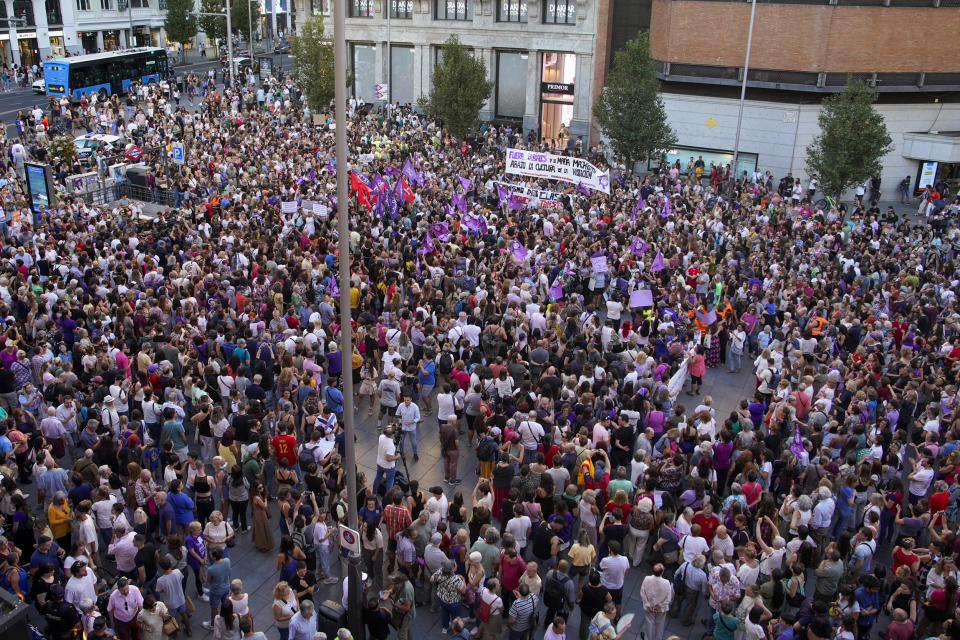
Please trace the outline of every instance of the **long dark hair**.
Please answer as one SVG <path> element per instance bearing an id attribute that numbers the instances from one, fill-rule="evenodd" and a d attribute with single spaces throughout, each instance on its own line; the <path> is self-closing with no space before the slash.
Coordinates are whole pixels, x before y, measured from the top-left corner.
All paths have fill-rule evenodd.
<path id="1" fill-rule="evenodd" d="M 225 598 L 221 603 L 219 613 L 220 616 L 223 621 L 224 627 L 228 630 L 233 630 L 234 620 L 234 615 L 232 602 L 230 598 Z"/>

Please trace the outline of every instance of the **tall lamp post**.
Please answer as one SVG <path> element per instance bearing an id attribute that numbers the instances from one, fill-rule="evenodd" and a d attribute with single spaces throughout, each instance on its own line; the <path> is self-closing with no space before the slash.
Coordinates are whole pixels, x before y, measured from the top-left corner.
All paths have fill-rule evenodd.
<path id="1" fill-rule="evenodd" d="M 341 359 L 352 357 L 353 350 L 352 343 L 350 305 L 350 242 L 349 200 L 347 170 L 346 61 L 345 22 L 346 0 L 334 0 L 334 51 L 335 115 L 336 127 L 335 134 L 336 170 L 337 176 L 339 280 L 340 290 Z M 345 467 L 348 495 L 348 526 L 354 530 L 358 530 L 356 459 L 354 436 L 354 405 L 351 375 L 343 375 L 344 421 Z M 365 640 L 365 630 L 362 620 L 362 586 L 361 559 L 358 552 L 352 552 L 348 558 L 348 624 L 356 640 Z"/>
<path id="2" fill-rule="evenodd" d="M 252 59 L 254 52 L 253 36 L 252 13 L 251 4 L 257 0 L 247 0 L 248 6 L 248 48 L 249 50 L 248 54 Z"/>
<path id="3" fill-rule="evenodd" d="M 233 87 L 235 78 L 234 77 L 233 46 L 232 48 L 232 32 L 231 9 L 230 0 L 226 0 L 226 7 L 224 13 L 212 12 L 198 12 L 197 15 L 204 16 L 221 16 L 226 18 L 226 36 L 228 51 L 228 63 L 230 82 L 230 86 Z"/>
<path id="4" fill-rule="evenodd" d="M 746 90 L 748 77 L 750 56 L 755 15 L 756 4 L 756 0 L 751 0 L 751 8 L 745 59 L 739 104 L 733 156 L 732 177 L 729 187 L 729 194 L 732 199 L 738 177 L 738 167 L 739 147 Z"/>

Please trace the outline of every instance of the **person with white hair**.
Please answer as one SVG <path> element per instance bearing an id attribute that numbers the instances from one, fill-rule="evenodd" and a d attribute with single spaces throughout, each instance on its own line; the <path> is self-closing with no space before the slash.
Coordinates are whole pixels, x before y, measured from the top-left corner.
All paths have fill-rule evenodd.
<path id="1" fill-rule="evenodd" d="M 773 521 L 769 517 L 765 516 L 756 523 L 756 540 L 761 549 L 760 568 L 761 581 L 772 575 L 774 569 L 779 569 L 782 565 L 787 552 L 786 547 L 786 542 L 779 532 Z M 774 538 L 772 547 L 766 544 L 761 533 L 761 525 L 766 524 L 773 532 Z"/>

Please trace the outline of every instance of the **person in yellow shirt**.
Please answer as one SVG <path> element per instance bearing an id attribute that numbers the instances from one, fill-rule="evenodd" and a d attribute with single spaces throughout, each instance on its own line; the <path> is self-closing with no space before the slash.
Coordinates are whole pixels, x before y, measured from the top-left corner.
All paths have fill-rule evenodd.
<path id="1" fill-rule="evenodd" d="M 59 491 L 55 493 L 52 501 L 47 509 L 47 519 L 51 532 L 52 536 L 60 547 L 67 550 L 71 549 L 71 511 L 68 503 L 66 493 Z"/>
<path id="2" fill-rule="evenodd" d="M 359 288 L 355 286 L 351 286 L 350 291 L 350 302 L 351 314 L 354 319 L 356 319 L 358 315 L 358 308 L 359 304 L 360 292 Z"/>

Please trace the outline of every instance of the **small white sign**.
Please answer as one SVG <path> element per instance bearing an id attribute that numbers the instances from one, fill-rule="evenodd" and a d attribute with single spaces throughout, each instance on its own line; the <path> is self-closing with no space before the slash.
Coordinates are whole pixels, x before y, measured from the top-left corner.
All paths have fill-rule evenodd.
<path id="1" fill-rule="evenodd" d="M 329 210 L 327 205 L 317 202 L 313 204 L 313 213 L 319 217 L 324 218 L 328 217 Z"/>
<path id="2" fill-rule="evenodd" d="M 369 164 L 373 163 L 374 159 L 374 154 L 370 153 L 365 153 L 363 154 L 359 154 L 359 161 L 364 164 Z"/>
<path id="3" fill-rule="evenodd" d="M 339 534 L 341 550 L 345 550 L 354 553 L 359 553 L 360 544 L 359 537 L 359 532 L 341 524 L 339 527 Z"/>
<path id="4" fill-rule="evenodd" d="M 281 204 L 281 211 L 284 213 L 296 213 L 298 205 L 296 201 L 283 201 Z"/>

